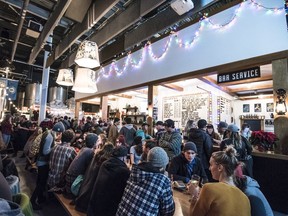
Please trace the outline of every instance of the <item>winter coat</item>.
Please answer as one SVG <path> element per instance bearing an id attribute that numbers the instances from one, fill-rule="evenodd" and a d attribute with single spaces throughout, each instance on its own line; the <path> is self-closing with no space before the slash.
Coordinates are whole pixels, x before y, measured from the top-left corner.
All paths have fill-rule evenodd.
<path id="1" fill-rule="evenodd" d="M 111 157 L 102 164 L 99 171 L 98 176 L 94 185 L 89 203 L 87 212 L 87 216 L 113 216 L 115 215 L 122 196 L 128 179 L 130 174 L 130 170 L 128 169 L 126 164 L 120 159 L 115 157 Z"/>
<path id="2" fill-rule="evenodd" d="M 132 124 L 127 124 L 125 125 L 121 128 L 119 133 L 120 135 L 124 135 L 126 142 L 129 146 L 130 147 L 132 146 L 136 132 L 136 131 Z"/>
<path id="3" fill-rule="evenodd" d="M 212 153 L 213 147 L 213 145 L 210 137 L 204 130 L 200 129 L 199 129 L 194 128 L 190 129 L 190 134 L 188 138 L 188 141 L 190 141 L 194 142 L 197 148 L 197 153 L 202 162 L 204 169 L 208 169 L 209 167 L 209 161 Z"/>

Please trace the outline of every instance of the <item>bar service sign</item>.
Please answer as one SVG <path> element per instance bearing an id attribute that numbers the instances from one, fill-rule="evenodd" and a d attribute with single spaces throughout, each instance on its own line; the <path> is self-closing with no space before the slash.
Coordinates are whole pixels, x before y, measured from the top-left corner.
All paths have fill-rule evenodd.
<path id="1" fill-rule="evenodd" d="M 253 68 L 241 70 L 239 71 L 222 74 L 219 74 L 217 77 L 217 83 L 221 83 L 237 81 L 249 79 L 261 77 L 260 68 L 261 67 L 253 67 Z"/>

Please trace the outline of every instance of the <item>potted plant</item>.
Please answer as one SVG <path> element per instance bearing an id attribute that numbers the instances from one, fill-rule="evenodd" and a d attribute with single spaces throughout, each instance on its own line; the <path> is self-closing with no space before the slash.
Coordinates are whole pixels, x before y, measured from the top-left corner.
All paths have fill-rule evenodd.
<path id="1" fill-rule="evenodd" d="M 278 139 L 274 133 L 272 132 L 265 132 L 261 130 L 262 131 L 253 131 L 249 140 L 252 146 L 254 146 L 255 149 L 262 152 L 265 151 L 273 151 L 276 146 L 276 142 Z"/>

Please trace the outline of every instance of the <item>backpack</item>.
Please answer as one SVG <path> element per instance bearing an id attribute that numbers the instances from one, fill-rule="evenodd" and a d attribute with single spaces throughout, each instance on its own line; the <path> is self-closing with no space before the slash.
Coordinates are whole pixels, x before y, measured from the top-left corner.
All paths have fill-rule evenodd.
<path id="1" fill-rule="evenodd" d="M 34 140 L 31 145 L 29 149 L 29 157 L 36 157 L 39 153 L 41 145 L 41 143 L 43 143 L 48 134 L 48 131 L 46 131 L 44 132 L 39 134 Z"/>

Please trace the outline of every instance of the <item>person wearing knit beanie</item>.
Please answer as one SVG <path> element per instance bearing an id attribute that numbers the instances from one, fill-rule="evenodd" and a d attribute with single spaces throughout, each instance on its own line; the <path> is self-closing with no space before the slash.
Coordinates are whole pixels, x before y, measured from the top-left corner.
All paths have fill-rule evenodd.
<path id="1" fill-rule="evenodd" d="M 159 147 L 154 147 L 148 152 L 147 161 L 151 163 L 152 166 L 159 168 L 165 168 L 169 162 L 169 159 L 166 152 L 165 152 L 163 148 Z"/>
<path id="2" fill-rule="evenodd" d="M 200 159 L 196 156 L 197 154 L 197 150 L 196 145 L 192 142 L 188 142 L 184 145 L 183 149 L 183 152 L 179 155 L 173 158 L 168 168 L 168 172 L 171 177 L 173 174 L 173 180 L 176 181 L 183 181 L 184 183 L 188 183 L 191 178 L 194 174 L 198 175 L 202 178 L 204 182 L 207 182 L 207 177 L 204 169 Z"/>

